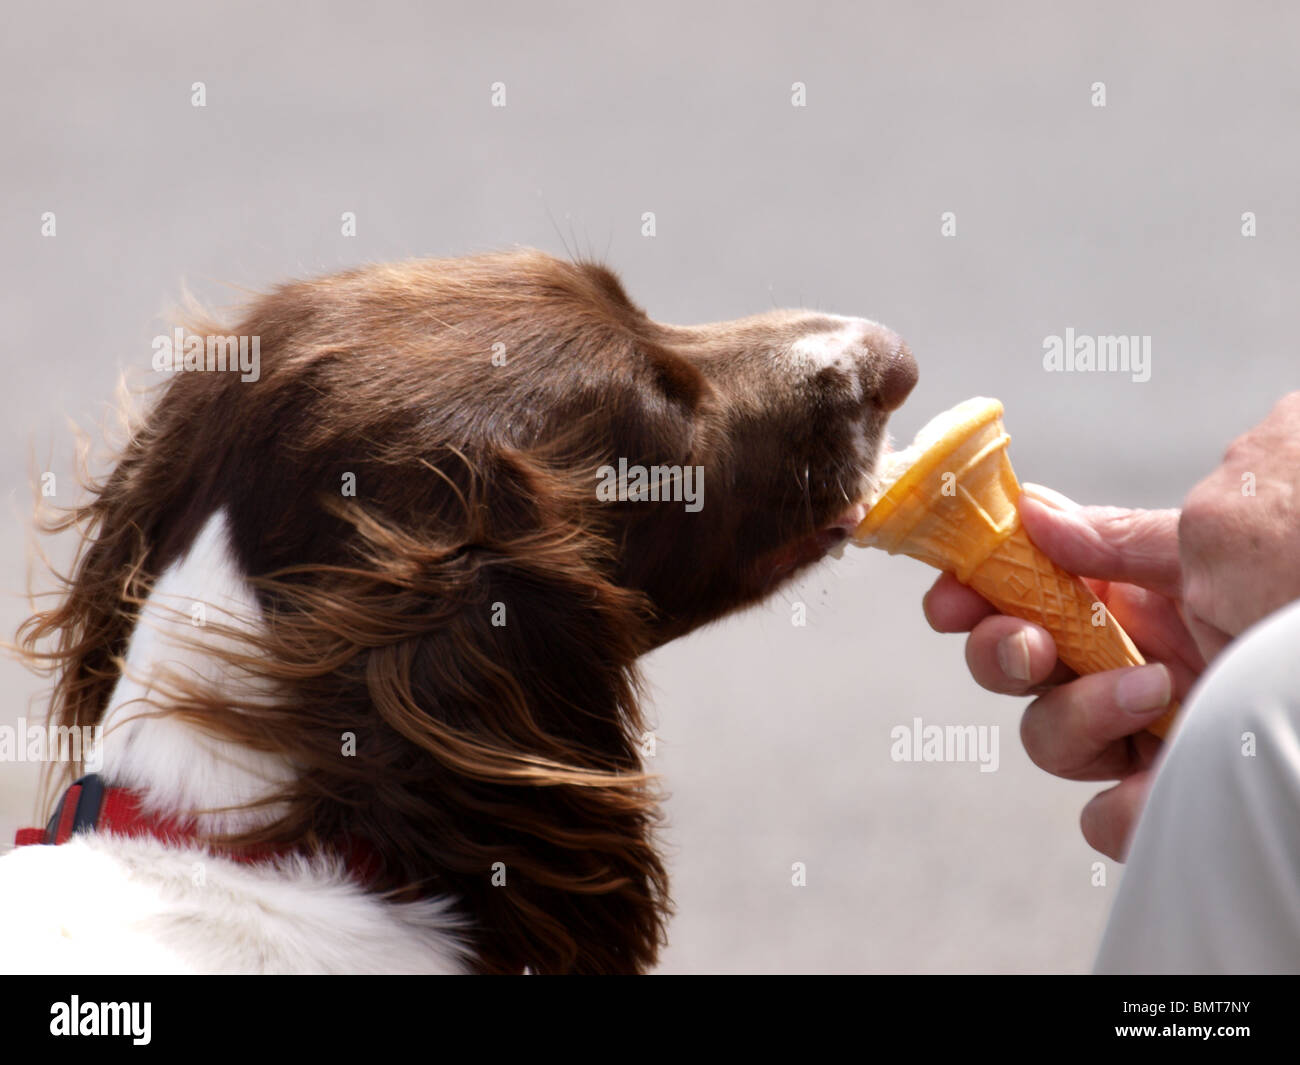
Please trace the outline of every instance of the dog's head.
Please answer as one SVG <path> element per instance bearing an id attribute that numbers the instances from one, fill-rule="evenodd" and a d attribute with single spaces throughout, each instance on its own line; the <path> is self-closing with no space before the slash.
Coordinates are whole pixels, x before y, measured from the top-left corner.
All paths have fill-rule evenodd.
<path id="1" fill-rule="evenodd" d="M 915 383 L 915 363 L 897 335 L 870 321 L 782 310 L 731 322 L 685 327 L 657 324 L 628 298 L 616 276 L 602 266 L 523 252 L 374 269 L 285 287 L 266 300 L 246 328 L 263 328 L 264 381 L 252 386 L 224 381 L 231 417 L 249 427 L 243 451 L 261 456 L 258 473 L 237 489 L 249 534 L 242 545 L 251 573 L 314 560 L 301 531 L 322 525 L 315 497 L 338 494 L 347 472 L 357 474 L 356 496 L 404 525 L 435 517 L 443 523 L 460 502 L 452 487 L 483 489 L 473 550 L 553 520 L 602 535 L 615 547 L 608 579 L 646 594 L 653 611 L 650 636 L 656 643 L 761 597 L 844 538 L 879 455 L 886 419 Z M 295 528 L 266 528 L 276 513 Z M 331 532 L 323 549 L 346 541 Z"/>
<path id="2" fill-rule="evenodd" d="M 253 304 L 237 327 L 199 332 L 257 338 L 257 380 L 218 370 L 177 374 L 83 516 L 98 525 L 64 606 L 42 618 L 31 632 L 66 639 L 56 711 L 66 723 L 92 724 L 102 712 L 130 627 L 128 602 L 186 549 L 207 517 L 223 510 L 239 565 L 257 591 L 263 613 L 250 667 L 284 695 L 272 712 L 222 706 L 220 692 L 205 695 L 186 711 L 220 734 L 282 754 L 300 770 L 283 817 L 262 836 L 280 843 L 360 835 L 384 859 L 383 887 L 456 896 L 474 923 L 476 952 L 485 971 L 641 970 L 654 960 L 667 907 L 666 878 L 650 838 L 656 799 L 639 757 L 645 727 L 636 708 L 633 662 L 641 652 L 763 596 L 842 540 L 857 521 L 883 442 L 885 420 L 915 383 L 915 363 L 896 335 L 865 320 L 786 310 L 720 324 L 680 327 L 652 322 L 605 267 L 522 252 L 369 268 L 281 287 Z M 356 735 L 356 757 L 339 757 L 340 733 Z"/>

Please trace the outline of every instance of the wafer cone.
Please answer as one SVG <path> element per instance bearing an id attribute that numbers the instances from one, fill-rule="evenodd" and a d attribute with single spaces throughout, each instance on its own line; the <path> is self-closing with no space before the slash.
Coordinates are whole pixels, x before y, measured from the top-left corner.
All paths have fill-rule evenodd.
<path id="1" fill-rule="evenodd" d="M 883 491 L 853 535 L 854 543 L 916 558 L 953 574 L 1004 613 L 1037 623 L 1052 633 L 1061 660 L 1081 674 L 1143 664 L 1144 659 L 1123 629 L 1084 581 L 1062 569 L 1034 546 L 1021 524 L 1016 506 L 1021 487 L 1009 461 L 1002 403 L 979 396 L 955 407 L 919 433 L 916 446 L 922 450 Z M 1161 737 L 1169 729 L 1176 707 L 1148 729 Z"/>

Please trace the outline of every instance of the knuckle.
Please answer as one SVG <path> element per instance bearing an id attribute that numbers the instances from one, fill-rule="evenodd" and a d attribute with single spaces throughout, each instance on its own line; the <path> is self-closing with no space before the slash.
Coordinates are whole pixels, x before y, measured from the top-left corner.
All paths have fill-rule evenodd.
<path id="1" fill-rule="evenodd" d="M 1039 710 L 1041 697 L 1032 702 L 1026 709 L 1021 718 L 1019 732 L 1021 743 L 1031 761 L 1041 768 L 1046 768 L 1040 759 L 1042 752 L 1042 728 L 1044 715 Z"/>
<path id="2" fill-rule="evenodd" d="M 1058 701 L 1060 689 L 1055 689 L 1034 699 L 1023 713 L 1020 724 L 1020 741 L 1032 763 L 1047 772 L 1055 774 L 1065 768 L 1059 752 L 1062 748 L 1060 733 L 1064 717 L 1060 707 L 1053 705 Z"/>
<path id="3" fill-rule="evenodd" d="M 1103 520 L 1106 541 L 1114 552 L 1121 556 L 1130 556 L 1145 547 L 1152 534 L 1153 528 L 1150 512 L 1138 510 L 1125 510 L 1113 509 Z"/>
<path id="4" fill-rule="evenodd" d="M 1273 413 L 1280 414 L 1289 414 L 1300 413 L 1300 390 L 1295 390 L 1285 394 L 1278 400 L 1273 409 Z"/>
<path id="5" fill-rule="evenodd" d="M 1194 569 L 1185 575 L 1183 590 L 1183 600 L 1186 610 L 1193 616 L 1207 621 L 1212 618 L 1216 599 L 1212 581 L 1203 569 Z"/>
<path id="6" fill-rule="evenodd" d="M 1117 827 L 1114 823 L 1113 803 L 1109 791 L 1103 791 L 1094 796 L 1083 808 L 1080 813 L 1080 830 L 1086 842 L 1096 850 L 1117 861 L 1122 860 L 1122 849 L 1117 846 L 1114 838 Z"/>
<path id="7" fill-rule="evenodd" d="M 1255 431 L 1251 430 L 1232 439 L 1225 449 L 1223 456 L 1223 465 L 1236 465 L 1248 460 L 1252 457 L 1255 451 Z"/>
<path id="8" fill-rule="evenodd" d="M 1178 520 L 1178 532 L 1181 543 L 1194 542 L 1221 521 L 1223 515 L 1233 498 L 1232 494 L 1224 491 L 1215 476 L 1211 475 L 1194 486 L 1184 500 Z"/>

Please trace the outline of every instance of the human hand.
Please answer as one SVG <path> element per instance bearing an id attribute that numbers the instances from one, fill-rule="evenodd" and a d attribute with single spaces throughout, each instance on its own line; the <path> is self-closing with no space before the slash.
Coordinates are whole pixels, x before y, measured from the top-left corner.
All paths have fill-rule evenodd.
<path id="1" fill-rule="evenodd" d="M 967 663 L 977 683 L 994 692 L 1037 695 L 1022 717 L 1021 740 L 1035 765 L 1071 780 L 1119 780 L 1115 786 L 1099 793 L 1085 807 L 1080 818 L 1084 838 L 1097 850 L 1121 861 L 1149 789 L 1153 764 L 1162 744 L 1144 728 L 1158 720 L 1174 698 L 1183 697 L 1206 666 L 1202 652 L 1180 613 L 1182 594 L 1178 538 L 1179 512 L 1080 506 L 1048 489 L 1027 484 L 1019 502 L 1021 520 L 1034 543 L 1064 569 L 1082 576 L 1147 658 L 1149 664 L 1080 677 L 1058 661 L 1052 635 L 1037 625 L 1002 614 L 950 574 L 942 574 L 924 598 L 924 609 L 931 626 L 941 632 L 970 632 L 966 647 Z"/>
<path id="2" fill-rule="evenodd" d="M 1184 504 L 1179 530 L 1185 609 L 1189 626 L 1207 660 L 1216 656 L 1229 641 L 1254 623 L 1300 596 L 1300 392 L 1291 392 L 1276 404 L 1265 420 L 1231 443 L 1220 466 L 1191 490 Z"/>

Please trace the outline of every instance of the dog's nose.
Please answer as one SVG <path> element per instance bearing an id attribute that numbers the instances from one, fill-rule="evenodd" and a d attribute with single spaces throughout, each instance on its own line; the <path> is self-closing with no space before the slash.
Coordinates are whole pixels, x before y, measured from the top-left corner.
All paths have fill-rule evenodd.
<path id="1" fill-rule="evenodd" d="M 878 367 L 879 376 L 874 398 L 878 406 L 887 412 L 897 409 L 911 392 L 918 379 L 918 369 L 915 359 L 906 345 L 900 339 L 882 359 Z"/>

